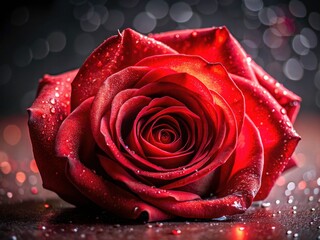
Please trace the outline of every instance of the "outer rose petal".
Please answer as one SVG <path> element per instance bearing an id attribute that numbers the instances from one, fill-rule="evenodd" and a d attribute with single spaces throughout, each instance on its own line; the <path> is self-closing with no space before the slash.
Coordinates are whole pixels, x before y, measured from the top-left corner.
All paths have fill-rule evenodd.
<path id="1" fill-rule="evenodd" d="M 57 142 L 56 146 L 58 155 L 62 157 L 66 157 L 68 164 L 67 173 L 70 180 L 79 190 L 82 193 L 92 201 L 99 206 L 119 216 L 134 219 L 146 217 L 148 221 L 157 221 L 171 218 L 170 215 L 142 201 L 132 194 L 111 182 L 104 179 L 96 174 L 90 169 L 85 166 L 80 160 L 82 160 L 81 149 L 87 142 L 95 143 L 90 128 L 90 110 L 93 98 L 90 98 L 86 100 L 65 119 L 60 128 L 57 137 Z M 91 160 L 95 155 L 95 148 L 93 144 L 87 150 L 91 153 L 86 156 L 91 156 Z"/>
<path id="2" fill-rule="evenodd" d="M 300 139 L 299 136 L 293 128 L 284 108 L 281 107 L 278 103 L 264 88 L 257 84 L 237 76 L 232 76 L 232 77 L 244 94 L 246 101 L 246 113 L 258 128 L 263 143 L 264 149 L 265 163 L 263 173 L 262 185 L 255 199 L 258 200 L 266 198 L 276 180 L 283 171 L 290 160 L 294 150 Z"/>
<path id="3" fill-rule="evenodd" d="M 188 30 L 184 30 L 174 31 L 157 34 L 151 34 L 150 36 L 166 44 L 178 52 L 182 54 L 198 55 L 210 62 L 214 63 L 219 62 L 224 66 L 225 66 L 228 72 L 256 81 L 255 75 L 247 61 L 247 55 L 236 39 L 231 35 L 226 27 L 219 27 L 217 28 L 212 28 Z"/>
<path id="4" fill-rule="evenodd" d="M 55 140 L 57 132 L 63 119 L 69 114 L 70 109 L 69 104 L 71 91 L 70 84 L 77 72 L 76 70 L 55 76 L 44 75 L 44 77 L 40 82 L 37 98 L 33 104 L 28 110 L 29 114 L 29 125 L 30 135 L 33 147 L 34 156 L 40 171 L 44 187 L 57 193 L 61 198 L 66 200 L 71 203 L 79 205 L 88 204 L 87 199 L 81 195 L 78 191 L 69 181 L 65 176 L 65 169 L 66 163 L 65 159 L 57 157 L 55 154 Z"/>
<path id="5" fill-rule="evenodd" d="M 262 141 L 258 130 L 248 116 L 245 117 L 246 124 L 241 133 L 239 137 L 238 144 L 235 152 L 233 156 L 225 164 L 221 166 L 220 173 L 220 179 L 219 186 L 217 191 L 219 196 L 224 196 L 236 192 L 234 189 L 237 186 L 241 186 L 242 182 L 247 187 L 245 190 L 247 195 L 250 200 L 249 205 L 250 205 L 252 200 L 255 196 L 260 188 L 263 169 L 264 161 L 264 154 Z M 241 193 L 243 190 L 238 189 Z"/>
<path id="6" fill-rule="evenodd" d="M 74 82 L 72 84 L 72 110 L 88 97 L 94 96 L 97 92 L 100 86 L 106 78 L 126 67 L 133 65 L 142 59 L 148 56 L 161 54 L 176 53 L 173 49 L 151 38 L 142 35 L 130 29 L 125 29 L 120 35 L 109 38 L 98 47 L 88 58 L 79 70 L 79 72 L 75 78 Z"/>
<path id="7" fill-rule="evenodd" d="M 281 84 L 280 84 L 272 77 L 267 73 L 259 66 L 254 62 L 252 62 L 252 67 L 260 84 L 271 93 L 271 94 L 279 103 L 282 106 L 286 109 L 287 114 L 290 119 L 292 123 L 294 122 L 298 113 L 300 106 L 301 98 L 292 92 L 287 89 Z"/>

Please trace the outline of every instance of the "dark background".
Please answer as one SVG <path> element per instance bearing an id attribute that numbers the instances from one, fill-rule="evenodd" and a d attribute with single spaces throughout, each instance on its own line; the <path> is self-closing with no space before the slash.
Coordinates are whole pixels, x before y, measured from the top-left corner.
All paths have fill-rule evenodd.
<path id="1" fill-rule="evenodd" d="M 98 46 L 103 40 L 123 29 L 129 27 L 143 33 L 168 31 L 175 29 L 194 28 L 226 25 L 250 55 L 281 83 L 302 97 L 302 112 L 320 112 L 320 71 L 319 58 L 320 24 L 319 1 L 296 1 L 228 0 L 224 1 L 210 0 L 183 0 L 179 1 L 159 0 L 122 0 L 116 1 L 108 0 L 91 1 L 79 0 L 60 1 L 12 1 L 5 7 L 1 6 L 0 45 L 0 113 L 2 117 L 16 115 L 25 114 L 25 109 L 30 106 L 35 96 L 38 81 L 45 73 L 56 74 L 79 67 L 94 48 Z"/>

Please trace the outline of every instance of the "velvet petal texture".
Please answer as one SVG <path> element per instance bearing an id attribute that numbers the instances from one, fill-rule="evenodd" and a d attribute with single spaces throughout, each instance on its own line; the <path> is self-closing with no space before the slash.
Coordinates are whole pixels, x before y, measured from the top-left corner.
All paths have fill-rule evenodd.
<path id="1" fill-rule="evenodd" d="M 131 29 L 126 29 L 117 36 L 110 37 L 98 47 L 88 58 L 79 70 L 72 84 L 72 110 L 88 97 L 94 96 L 105 79 L 111 75 L 129 66 L 132 66 L 140 60 L 148 56 L 162 54 L 175 53 L 177 52 L 166 45 L 151 38 L 149 38 L 138 33 Z"/>
<path id="2" fill-rule="evenodd" d="M 30 135 L 33 146 L 34 155 L 41 175 L 44 187 L 57 193 L 60 197 L 69 202 L 78 205 L 90 204 L 85 197 L 81 195 L 78 191 L 69 181 L 65 175 L 65 159 L 56 156 L 55 151 L 55 143 L 57 132 L 61 124 L 70 111 L 71 82 L 78 71 L 72 71 L 56 76 L 45 75 L 40 82 L 36 100 L 28 110 L 29 114 L 29 125 Z"/>
<path id="3" fill-rule="evenodd" d="M 118 216 L 134 219 L 140 218 L 147 221 L 157 221 L 171 218 L 170 215 L 142 201 L 135 196 L 124 189 L 105 179 L 94 172 L 94 169 L 91 169 L 84 165 L 83 161 L 87 162 L 88 158 L 94 158 L 96 154 L 94 145 L 86 146 L 88 154 L 86 157 L 80 154 L 84 143 L 88 142 L 95 143 L 90 128 L 88 128 L 90 121 L 90 116 L 89 114 L 93 98 L 88 98 L 74 111 L 68 116 L 62 124 L 58 133 L 56 147 L 58 156 L 67 158 L 67 175 L 69 179 L 74 185 L 75 187 L 95 204 Z"/>
<path id="4" fill-rule="evenodd" d="M 262 185 L 255 200 L 260 200 L 266 198 L 276 180 L 280 175 L 290 160 L 296 146 L 300 139 L 299 135 L 295 131 L 289 118 L 286 114 L 285 110 L 263 87 L 258 84 L 237 76 L 232 76 L 232 77 L 242 91 L 246 99 L 246 113 L 254 123 L 259 131 L 263 143 L 265 160 L 263 172 L 263 178 Z"/>
<path id="5" fill-rule="evenodd" d="M 183 30 L 173 31 L 157 34 L 151 34 L 150 36 L 166 44 L 181 54 L 196 55 L 200 56 L 212 63 L 222 63 L 226 68 L 228 72 L 256 81 L 254 72 L 247 61 L 247 57 L 246 54 L 236 39 L 231 35 L 226 27 L 211 28 L 188 30 Z"/>
<path id="6" fill-rule="evenodd" d="M 252 67 L 260 84 L 276 99 L 281 106 L 285 108 L 286 112 L 286 113 L 293 124 L 300 108 L 300 106 L 301 98 L 289 90 L 285 88 L 282 84 L 278 83 L 274 78 L 267 73 L 259 66 L 254 62 L 252 62 Z"/>

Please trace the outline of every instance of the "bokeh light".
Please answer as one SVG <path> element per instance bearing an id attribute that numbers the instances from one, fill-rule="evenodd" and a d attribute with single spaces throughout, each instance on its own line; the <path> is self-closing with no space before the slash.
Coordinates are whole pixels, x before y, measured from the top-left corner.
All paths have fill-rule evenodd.
<path id="1" fill-rule="evenodd" d="M 3 132 L 3 138 L 7 144 L 14 146 L 14 145 L 18 144 L 21 139 L 21 131 L 19 127 L 15 125 L 10 125 L 6 126 Z"/>
<path id="2" fill-rule="evenodd" d="M 59 52 L 63 50 L 65 48 L 66 44 L 66 38 L 65 33 L 64 33 L 60 31 L 57 31 L 50 33 L 47 39 L 49 46 L 49 50 L 52 52 Z"/>

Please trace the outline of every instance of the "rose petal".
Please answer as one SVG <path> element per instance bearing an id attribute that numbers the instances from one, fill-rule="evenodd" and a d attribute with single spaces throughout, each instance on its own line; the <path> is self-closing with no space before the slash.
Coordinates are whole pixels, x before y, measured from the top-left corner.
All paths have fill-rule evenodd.
<path id="1" fill-rule="evenodd" d="M 72 110 L 87 98 L 96 95 L 99 89 L 100 85 L 104 82 L 106 78 L 126 67 L 133 65 L 145 57 L 160 54 L 176 53 L 177 52 L 162 43 L 142 35 L 131 29 L 126 29 L 117 36 L 110 37 L 96 49 L 92 53 L 81 67 L 72 85 Z"/>
<path id="2" fill-rule="evenodd" d="M 45 75 L 43 79 L 40 82 L 37 97 L 32 106 L 28 109 L 29 117 L 29 125 L 30 135 L 33 147 L 34 156 L 42 178 L 44 188 L 46 188 L 55 192 L 63 199 L 71 203 L 80 205 L 89 203 L 88 202 L 69 181 L 65 175 L 65 169 L 66 163 L 65 159 L 61 158 L 55 156 L 55 141 L 56 135 L 61 123 L 69 113 L 70 109 L 69 104 L 71 91 L 70 84 L 77 72 L 77 69 L 60 75 L 54 76 Z"/>
<path id="3" fill-rule="evenodd" d="M 209 162 L 203 161 L 207 164 L 201 168 L 194 168 L 197 174 L 192 174 L 186 178 L 183 178 L 167 185 L 163 186 L 164 189 L 170 189 L 184 186 L 198 180 L 214 171 L 215 169 L 226 162 L 229 158 L 235 149 L 238 138 L 238 131 L 235 117 L 230 107 L 221 96 L 214 92 L 212 92 L 215 100 L 216 105 L 223 109 L 224 119 L 224 123 L 226 127 L 226 130 L 223 142 L 219 147 L 220 147 L 215 154 L 213 159 Z M 215 146 L 208 151 L 216 151 Z M 212 157 L 209 152 L 208 156 Z"/>
<path id="4" fill-rule="evenodd" d="M 242 78 L 234 75 L 232 77 L 244 94 L 246 101 L 246 112 L 247 114 L 257 127 L 260 133 L 264 148 L 264 155 L 265 163 L 263 173 L 262 185 L 255 199 L 258 200 L 266 198 L 276 180 L 283 171 L 289 160 L 296 146 L 300 139 L 299 135 L 295 131 L 286 113 L 285 109 L 280 106 L 276 100 L 261 86 L 248 80 Z"/>
<path id="5" fill-rule="evenodd" d="M 229 176 L 222 175 L 222 181 L 220 183 L 219 199 L 205 199 L 189 201 L 175 201 L 175 199 L 169 199 L 166 201 L 160 201 L 156 198 L 150 197 L 146 195 L 140 195 L 144 200 L 158 207 L 159 208 L 185 218 L 216 218 L 228 215 L 232 215 L 244 212 L 251 204 L 253 198 L 257 192 L 260 186 L 261 176 L 263 165 L 263 150 L 259 133 L 253 123 L 247 118 L 245 118 L 243 130 L 240 135 L 240 140 L 245 142 L 240 142 L 235 152 L 236 160 L 230 164 L 227 162 L 226 168 L 232 168 L 232 174 Z"/>
<path id="6" fill-rule="evenodd" d="M 226 101 L 230 105 L 234 112 L 239 130 L 240 130 L 243 122 L 244 114 L 244 102 L 243 97 L 241 92 L 233 81 L 229 76 L 229 75 L 221 64 L 213 64 L 209 63 L 201 58 L 196 56 L 178 55 L 165 55 L 161 56 L 156 56 L 145 58 L 135 65 L 140 66 L 146 66 L 154 68 L 164 67 L 169 68 L 181 73 L 187 73 L 196 78 L 200 81 L 209 89 L 216 92 L 222 96 Z"/>
<path id="7" fill-rule="evenodd" d="M 219 187 L 217 191 L 219 196 L 224 196 L 238 192 L 247 195 L 248 207 L 260 188 L 264 162 L 264 151 L 262 141 L 259 132 L 257 128 L 247 115 L 245 121 L 245 125 L 240 134 L 236 150 L 233 156 L 225 164 L 221 166 Z"/>
<path id="8" fill-rule="evenodd" d="M 104 138 L 100 132 L 101 119 L 109 109 L 110 110 L 112 102 L 115 96 L 121 91 L 127 89 L 132 88 L 136 82 L 140 80 L 142 76 L 144 76 L 149 70 L 149 68 L 143 67 L 129 67 L 112 75 L 106 79 L 99 89 L 95 97 L 95 101 L 94 101 L 90 115 L 91 115 L 91 126 L 95 140 L 101 149 L 106 149 L 107 147 L 105 143 Z"/>
<path id="9" fill-rule="evenodd" d="M 252 67 L 260 84 L 271 93 L 272 96 L 277 100 L 280 105 L 286 109 L 287 114 L 293 124 L 299 111 L 300 107 L 301 98 L 292 92 L 287 89 L 281 84 L 280 84 L 272 77 L 267 73 L 259 66 L 254 62 L 252 62 Z"/>
<path id="10" fill-rule="evenodd" d="M 255 76 L 247 61 L 247 55 L 239 43 L 230 33 L 226 27 L 220 27 L 216 28 L 212 28 L 189 30 L 181 30 L 149 35 L 154 38 L 166 44 L 178 52 L 182 54 L 197 55 L 202 57 L 208 61 L 214 63 L 219 62 L 224 66 L 225 66 L 228 72 L 256 81 Z"/>
<path id="11" fill-rule="evenodd" d="M 127 172 L 124 169 L 121 165 L 116 162 L 109 159 L 103 156 L 99 155 L 100 162 L 103 167 L 108 174 L 115 180 L 121 183 L 126 185 L 131 191 L 143 198 L 148 197 L 156 199 L 159 201 L 166 201 L 170 199 L 174 199 L 174 201 L 188 201 L 197 199 L 201 198 L 197 195 L 192 193 L 181 191 L 169 190 L 165 190 L 144 184 L 138 180 L 134 178 Z"/>
<path id="12" fill-rule="evenodd" d="M 263 163 L 263 150 L 259 133 L 253 123 L 249 118 L 245 118 L 244 124 L 239 139 L 239 143 L 235 152 L 235 159 L 230 165 L 229 161 L 222 166 L 221 180 L 219 190 L 219 199 L 207 199 L 184 202 L 167 202 L 163 205 L 161 205 L 154 200 L 149 198 L 145 200 L 166 211 L 169 211 L 178 216 L 190 218 L 215 218 L 227 215 L 231 215 L 243 212 L 251 205 L 252 201 L 260 186 Z M 228 175 L 223 174 L 226 168 L 232 174 Z M 231 171 L 229 170 L 231 166 Z"/>
<path id="13" fill-rule="evenodd" d="M 92 134 L 89 127 L 90 125 L 90 109 L 94 98 L 90 98 L 86 100 L 68 116 L 61 126 L 57 136 L 57 151 L 59 156 L 67 158 L 68 167 L 67 170 L 68 177 L 72 183 L 76 186 L 78 190 L 82 193 L 94 203 L 110 212 L 122 217 L 131 218 L 133 219 L 142 218 L 147 214 L 147 221 L 157 221 L 171 218 L 172 216 L 140 200 L 132 194 L 111 182 L 104 179 L 96 174 L 82 163 L 81 147 L 88 142 L 88 139 L 94 143 Z M 87 148 L 87 151 L 91 151 L 88 156 L 94 157 L 95 153 L 95 147 Z"/>

